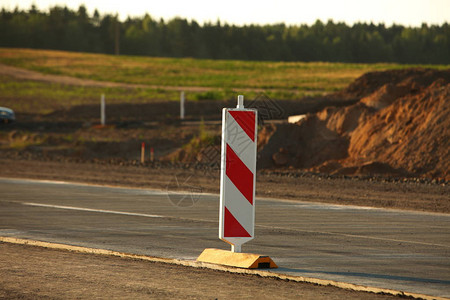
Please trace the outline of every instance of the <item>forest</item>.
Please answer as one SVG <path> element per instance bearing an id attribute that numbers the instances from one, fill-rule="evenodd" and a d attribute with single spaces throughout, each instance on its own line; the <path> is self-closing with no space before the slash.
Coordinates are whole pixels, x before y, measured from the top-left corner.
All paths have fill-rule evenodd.
<path id="1" fill-rule="evenodd" d="M 434 25 L 423 24 L 419 27 L 406 27 L 399 25 L 386 26 L 382 24 L 357 23 L 350 26 L 344 23 L 336 23 L 331 20 L 325 23 L 319 20 L 311 25 L 302 24 L 300 19 L 298 25 L 273 24 L 269 25 L 252 25 L 236 26 L 218 21 L 201 24 L 181 18 L 175 18 L 168 20 L 152 18 L 149 14 L 120 21 L 116 15 L 107 14 L 102 15 L 96 10 L 90 15 L 84 5 L 75 10 L 59 6 L 55 6 L 45 11 L 38 10 L 34 5 L 27 10 L 7 10 L 3 8 L 0 13 L 0 47 L 48 49 L 97 53 L 169 57 L 179 57 L 271 61 L 315 61 L 361 63 L 390 62 L 414 64 L 450 64 L 450 24 Z"/>

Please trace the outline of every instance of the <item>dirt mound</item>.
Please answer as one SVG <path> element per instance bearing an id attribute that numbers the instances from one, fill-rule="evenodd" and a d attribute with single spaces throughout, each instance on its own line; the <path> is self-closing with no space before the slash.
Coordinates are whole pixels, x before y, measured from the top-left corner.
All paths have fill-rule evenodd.
<path id="1" fill-rule="evenodd" d="M 371 160 L 384 162 L 394 167 L 403 168 L 412 173 L 429 175 L 433 177 L 449 177 L 450 141 L 450 84 L 440 87 L 433 85 L 422 93 L 411 97 L 403 97 L 385 109 L 374 115 L 366 122 L 359 125 L 353 132 L 350 141 L 348 162 L 357 162 L 362 159 L 366 161 Z"/>
<path id="2" fill-rule="evenodd" d="M 386 84 L 390 84 L 394 86 L 408 85 L 411 89 L 410 92 L 416 92 L 420 89 L 422 89 L 432 84 L 436 79 L 441 78 L 449 83 L 450 79 L 450 74 L 448 70 L 441 70 L 443 71 L 421 68 L 414 68 L 410 69 L 404 69 L 387 71 L 371 72 L 364 74 L 358 78 L 345 89 L 335 94 L 337 97 L 344 98 L 354 97 L 360 99 L 373 93 Z"/>
<path id="3" fill-rule="evenodd" d="M 260 167 L 289 167 L 309 169 L 315 171 L 350 175 L 357 174 L 384 174 L 408 176 L 421 176 L 450 179 L 449 167 L 450 163 L 450 70 L 439 71 L 428 69 L 408 69 L 400 70 L 368 73 L 359 78 L 344 90 L 333 95 L 333 97 L 348 99 L 355 97 L 359 99 L 358 103 L 344 107 L 329 107 L 315 114 L 311 114 L 296 124 L 284 124 L 267 126 L 259 133 Z"/>

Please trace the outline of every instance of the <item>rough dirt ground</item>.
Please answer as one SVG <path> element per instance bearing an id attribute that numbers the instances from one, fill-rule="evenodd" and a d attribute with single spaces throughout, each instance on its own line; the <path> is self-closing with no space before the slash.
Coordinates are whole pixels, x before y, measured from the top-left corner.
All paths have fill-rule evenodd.
<path id="1" fill-rule="evenodd" d="M 0 243 L 0 299 L 315 299 L 395 299 L 399 297 L 361 292 L 355 292 L 328 286 L 318 286 L 311 284 L 293 282 L 250 275 L 241 275 L 206 269 L 199 269 L 170 264 L 147 262 L 138 260 L 79 253 L 22 245 Z"/>

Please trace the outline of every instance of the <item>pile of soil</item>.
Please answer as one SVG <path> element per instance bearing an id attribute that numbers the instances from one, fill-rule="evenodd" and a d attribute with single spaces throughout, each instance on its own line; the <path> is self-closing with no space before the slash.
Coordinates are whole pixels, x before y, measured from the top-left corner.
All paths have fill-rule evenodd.
<path id="1" fill-rule="evenodd" d="M 319 112 L 307 116 L 295 124 L 267 124 L 258 134 L 259 168 L 298 168 L 323 173 L 353 175 L 366 174 L 375 174 L 401 176 L 421 176 L 449 180 L 450 150 L 450 70 L 436 70 L 416 68 L 381 72 L 367 73 L 356 80 L 345 89 L 333 95 L 336 99 L 359 99 L 356 103 L 343 107 L 328 107 Z"/>

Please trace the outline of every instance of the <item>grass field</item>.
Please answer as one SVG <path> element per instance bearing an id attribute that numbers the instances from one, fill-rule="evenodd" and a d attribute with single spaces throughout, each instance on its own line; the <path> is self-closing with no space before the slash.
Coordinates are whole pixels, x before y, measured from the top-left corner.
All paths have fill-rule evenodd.
<path id="1" fill-rule="evenodd" d="M 155 100 L 179 100 L 179 93 L 168 88 L 171 87 L 208 87 L 213 90 L 203 92 L 193 92 L 187 95 L 188 100 L 215 100 L 232 98 L 238 93 L 244 93 L 247 98 L 253 98 L 258 93 L 262 91 L 274 99 L 299 99 L 304 96 L 331 92 L 343 88 L 360 75 L 370 71 L 413 67 L 409 65 L 389 64 L 351 64 L 314 62 L 310 63 L 298 62 L 270 62 L 223 60 L 212 60 L 185 58 L 163 58 L 128 56 L 122 56 L 41 50 L 0 48 L 0 63 L 54 75 L 64 75 L 93 80 L 148 85 L 148 87 L 130 89 L 124 88 L 77 87 L 58 84 L 13 79 L 9 77 L 0 77 L 0 105 L 11 106 L 18 111 L 28 112 L 37 110 L 43 113 L 52 111 L 57 108 L 75 105 L 97 103 L 101 93 L 105 93 L 111 103 L 140 103 Z M 448 68 L 448 66 L 423 66 L 421 67 Z"/>
<path id="2" fill-rule="evenodd" d="M 145 103 L 157 99 L 166 99 L 173 100 L 179 98 L 179 93 L 175 91 L 161 89 L 141 88 L 132 89 L 113 87 L 113 88 L 73 86 L 60 84 L 27 80 L 19 80 L 9 77 L 0 75 L 0 106 L 5 106 L 10 107 L 18 112 L 31 113 L 39 113 L 43 114 L 50 113 L 55 110 L 66 108 L 77 105 L 95 104 L 99 103 L 100 95 L 105 94 L 108 103 Z"/>

